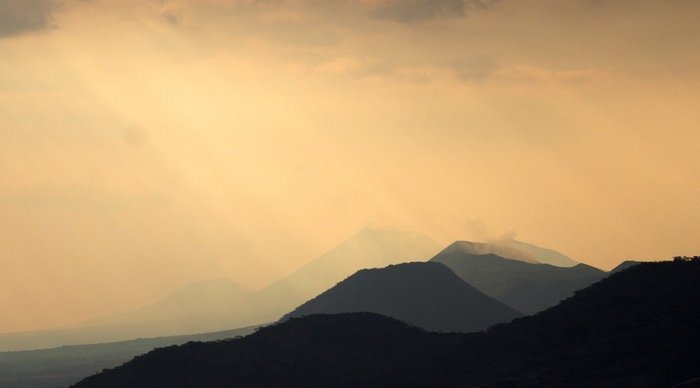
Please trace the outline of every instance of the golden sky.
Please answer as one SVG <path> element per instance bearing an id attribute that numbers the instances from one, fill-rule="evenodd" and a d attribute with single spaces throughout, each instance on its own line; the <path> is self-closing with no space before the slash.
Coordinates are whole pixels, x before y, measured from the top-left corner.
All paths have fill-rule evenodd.
<path id="1" fill-rule="evenodd" d="M 578 260 L 607 269 L 626 259 L 657 259 L 700 252 L 700 23 L 700 2 L 693 0 L 410 0 L 399 1 L 285 0 L 0 0 L 0 293 L 0 332 L 59 326 L 149 303 L 187 281 L 226 275 L 248 287 L 259 288 L 293 270 L 369 224 L 405 226 L 420 231 L 443 244 L 459 239 L 484 239 L 514 233 L 522 240 L 559 250 Z"/>

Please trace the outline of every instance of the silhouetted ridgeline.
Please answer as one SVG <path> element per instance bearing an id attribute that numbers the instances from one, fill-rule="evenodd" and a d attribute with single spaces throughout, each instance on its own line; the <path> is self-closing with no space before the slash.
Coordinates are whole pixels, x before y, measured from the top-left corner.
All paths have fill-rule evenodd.
<path id="1" fill-rule="evenodd" d="M 700 377 L 700 260 L 679 260 L 674 262 L 644 263 L 613 275 L 576 294 L 555 307 L 531 317 L 520 318 L 482 333 L 468 334 L 441 334 L 424 332 L 391 319 L 368 313 L 311 316 L 292 320 L 262 329 L 250 336 L 236 340 L 207 343 L 194 343 L 160 349 L 138 357 L 124 365 L 83 380 L 75 388 L 98 387 L 310 387 L 366 386 L 383 387 L 505 387 L 649 387 L 674 386 Z"/>
<path id="2" fill-rule="evenodd" d="M 562 300 L 572 295 L 575 291 L 586 287 L 607 276 L 606 272 L 584 264 L 577 264 L 572 267 L 559 267 L 546 264 L 532 263 L 504 258 L 495 254 L 473 254 L 472 243 L 459 241 L 452 244 L 436 255 L 430 261 L 442 263 L 453 270 L 456 275 L 485 294 L 492 297 L 525 314 L 533 314 L 555 305 Z"/>
<path id="3" fill-rule="evenodd" d="M 640 263 L 640 261 L 626 260 L 621 263 L 610 271 L 610 275 L 627 269 L 631 267 Z"/>
<path id="4" fill-rule="evenodd" d="M 415 262 L 393 265 L 379 269 L 369 269 L 361 270 L 320 295 L 305 303 L 287 315 L 283 319 L 314 314 L 326 314 L 350 312 L 373 312 L 388 316 L 430 331 L 459 332 L 480 331 L 500 322 L 508 322 L 522 314 L 484 294 L 462 280 L 444 265 L 436 262 Z"/>

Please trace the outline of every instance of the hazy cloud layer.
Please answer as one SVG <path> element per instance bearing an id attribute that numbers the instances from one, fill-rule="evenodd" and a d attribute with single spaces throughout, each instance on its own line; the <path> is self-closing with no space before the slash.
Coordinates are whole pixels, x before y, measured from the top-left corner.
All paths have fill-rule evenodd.
<path id="1" fill-rule="evenodd" d="M 391 0 L 388 2 L 377 6 L 369 15 L 379 19 L 385 19 L 403 23 L 417 23 L 434 19 L 453 18 L 465 16 L 469 10 L 485 8 L 493 3 L 493 0 Z"/>
<path id="2" fill-rule="evenodd" d="M 465 3 L 461 0 L 407 0 L 403 1 L 393 1 L 387 4 L 380 6 L 371 13 L 376 18 L 386 19 L 404 23 L 408 23 L 419 22 L 430 19 L 444 17 L 459 17 L 465 15 Z"/>
<path id="3" fill-rule="evenodd" d="M 454 70 L 460 78 L 466 81 L 482 81 L 492 76 L 498 70 L 498 66 L 493 59 L 486 57 L 475 57 L 453 63 Z"/>
<path id="4" fill-rule="evenodd" d="M 52 19 L 51 13 L 56 6 L 51 0 L 0 0 L 0 37 L 14 36 L 33 31 L 46 29 L 50 27 Z"/>

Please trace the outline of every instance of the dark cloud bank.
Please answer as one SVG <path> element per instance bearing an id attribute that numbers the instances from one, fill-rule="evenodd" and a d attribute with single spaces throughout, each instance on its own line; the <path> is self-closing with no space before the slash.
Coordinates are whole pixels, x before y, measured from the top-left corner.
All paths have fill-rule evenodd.
<path id="1" fill-rule="evenodd" d="M 370 15 L 379 19 L 384 19 L 402 23 L 418 23 L 432 19 L 443 18 L 453 18 L 465 16 L 469 9 L 488 7 L 494 0 L 402 0 L 391 2 L 376 9 Z"/>
<path id="2" fill-rule="evenodd" d="M 48 29 L 50 26 L 52 18 L 51 13 L 55 7 L 54 3 L 48 0 L 0 0 L 0 38 L 14 36 L 34 31 Z"/>

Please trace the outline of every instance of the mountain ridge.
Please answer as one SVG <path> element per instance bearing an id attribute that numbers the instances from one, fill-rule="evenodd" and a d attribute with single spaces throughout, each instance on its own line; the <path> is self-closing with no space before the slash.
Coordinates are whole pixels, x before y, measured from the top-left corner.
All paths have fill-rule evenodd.
<path id="1" fill-rule="evenodd" d="M 283 305 L 283 309 L 272 309 L 281 316 L 302 303 L 316 296 L 361 269 L 378 267 L 416 260 L 427 260 L 441 249 L 440 245 L 421 233 L 408 229 L 386 229 L 371 227 L 365 227 L 337 246 L 311 261 L 284 278 L 259 291 L 257 295 L 258 303 L 262 305 L 270 304 L 270 301 Z"/>
<path id="2" fill-rule="evenodd" d="M 479 242 L 464 240 L 457 240 L 445 247 L 441 252 L 446 250 L 463 252 L 476 255 L 492 254 L 513 260 L 529 263 L 539 263 L 535 257 L 520 250 L 499 244 L 483 242 Z"/>
<path id="3" fill-rule="evenodd" d="M 382 314 L 430 331 L 459 332 L 479 331 L 497 323 L 506 322 L 523 315 L 499 301 L 485 295 L 455 275 L 448 267 L 436 262 L 412 262 L 392 265 L 382 268 L 360 270 L 323 293 L 303 304 L 284 316 L 282 320 L 306 315 L 354 312 L 372 312 Z"/>
<path id="4" fill-rule="evenodd" d="M 513 238 L 502 238 L 491 242 L 495 244 L 512 248 L 530 255 L 535 258 L 537 262 L 544 264 L 548 264 L 560 267 L 571 267 L 580 263 L 567 256 L 553 249 L 541 247 L 533 244 L 517 240 Z"/>
<path id="5" fill-rule="evenodd" d="M 436 255 L 430 261 L 444 264 L 454 271 L 457 276 L 486 294 L 525 314 L 533 314 L 553 306 L 576 291 L 604 278 L 608 274 L 603 271 L 582 263 L 572 267 L 559 267 L 548 264 L 530 263 L 506 258 L 493 254 L 474 254 L 462 249 L 463 245 L 458 242 L 447 247 Z"/>

